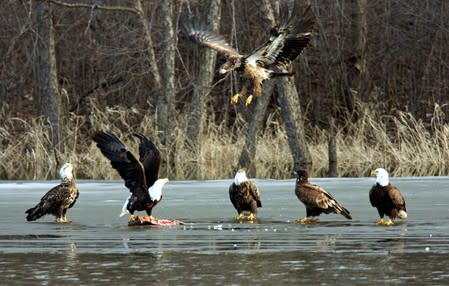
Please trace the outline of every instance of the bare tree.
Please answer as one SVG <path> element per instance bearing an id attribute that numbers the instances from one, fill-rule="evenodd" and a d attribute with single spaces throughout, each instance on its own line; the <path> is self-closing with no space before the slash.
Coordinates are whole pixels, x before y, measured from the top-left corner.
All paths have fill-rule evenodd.
<path id="1" fill-rule="evenodd" d="M 211 90 L 211 85 L 215 74 L 216 56 L 216 52 L 208 48 L 200 48 L 199 62 L 201 63 L 198 76 L 195 77 L 194 88 L 192 99 L 191 109 L 188 122 L 186 134 L 189 143 L 192 148 L 199 148 L 199 144 L 205 120 L 207 96 L 208 96 Z M 207 18 L 207 22 L 209 25 L 209 29 L 218 33 L 221 16 L 221 0 L 214 0 L 210 1 L 209 12 Z"/>
<path id="2" fill-rule="evenodd" d="M 282 116 L 288 136 L 288 140 L 294 162 L 294 169 L 303 168 L 310 169 L 312 163 L 310 154 L 308 150 L 307 143 L 304 134 L 304 120 L 302 116 L 299 99 L 294 80 L 293 78 L 282 78 L 275 79 L 278 92 L 278 99 Z M 252 163 L 255 155 L 256 135 L 260 128 L 263 119 L 263 115 L 266 111 L 270 96 L 272 92 L 272 87 L 266 89 L 265 94 L 260 98 L 253 115 L 251 124 L 246 138 L 246 142 L 241 154 L 239 165 L 247 165 L 254 173 L 256 170 Z M 259 0 L 257 3 L 262 20 L 268 28 L 273 28 L 276 24 L 274 16 L 273 8 L 268 0 Z"/>
<path id="3" fill-rule="evenodd" d="M 34 12 L 37 31 L 36 39 L 37 43 L 34 58 L 34 74 L 35 86 L 33 94 L 35 101 L 35 111 L 36 115 L 44 115 L 48 120 L 48 130 L 51 148 L 60 151 L 61 147 L 61 129 L 60 122 L 61 102 L 58 81 L 57 62 L 56 58 L 54 29 L 52 17 L 52 10 L 50 5 L 45 1 L 34 1 Z"/>

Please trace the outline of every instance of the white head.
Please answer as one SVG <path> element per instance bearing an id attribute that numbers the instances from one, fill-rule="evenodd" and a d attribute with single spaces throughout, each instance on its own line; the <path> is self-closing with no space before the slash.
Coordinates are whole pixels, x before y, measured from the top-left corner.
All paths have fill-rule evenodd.
<path id="1" fill-rule="evenodd" d="M 155 181 L 155 182 L 148 190 L 150 197 L 152 201 L 158 201 L 161 199 L 162 193 L 162 189 L 166 182 L 167 183 L 169 181 L 168 178 L 162 178 L 164 179 L 159 179 Z"/>
<path id="2" fill-rule="evenodd" d="M 69 163 L 65 163 L 61 168 L 59 172 L 60 177 L 62 181 L 69 181 L 73 179 L 73 171 L 74 167 L 73 164 Z"/>
<path id="3" fill-rule="evenodd" d="M 244 169 L 239 169 L 236 174 L 234 179 L 234 183 L 237 185 L 239 185 L 244 182 L 248 181 L 248 179 L 246 175 L 246 170 Z"/>
<path id="4" fill-rule="evenodd" d="M 385 169 L 381 168 L 377 168 L 374 172 L 375 172 L 376 178 L 376 183 L 377 183 L 381 186 L 387 186 L 389 183 L 389 175 L 387 171 Z"/>

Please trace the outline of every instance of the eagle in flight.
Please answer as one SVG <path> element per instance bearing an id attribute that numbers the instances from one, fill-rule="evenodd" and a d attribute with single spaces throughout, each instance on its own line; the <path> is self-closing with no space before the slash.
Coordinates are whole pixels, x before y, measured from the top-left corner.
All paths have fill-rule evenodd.
<path id="1" fill-rule="evenodd" d="M 138 219 L 143 219 L 153 221 L 157 221 L 152 215 L 152 209 L 162 200 L 162 188 L 168 180 L 167 178 L 159 179 L 159 171 L 161 159 L 160 152 L 153 142 L 141 134 L 133 134 L 140 139 L 139 150 L 139 161 L 114 134 L 107 132 L 100 131 L 93 134 L 92 138 L 97 144 L 103 155 L 110 160 L 112 166 L 125 181 L 125 186 L 130 190 L 131 194 L 125 202 L 120 216 L 130 213 L 129 221 L 132 222 Z M 146 211 L 149 217 L 144 218 L 140 218 L 133 213 L 136 211 Z"/>
<path id="2" fill-rule="evenodd" d="M 290 17 L 282 17 L 284 24 L 271 28 L 269 38 L 265 43 L 248 54 L 242 54 L 228 44 L 224 37 L 213 32 L 206 30 L 196 20 L 184 21 L 183 26 L 183 31 L 187 38 L 198 44 L 202 45 L 215 50 L 222 55 L 226 56 L 227 60 L 219 69 L 219 73 L 223 75 L 233 71 L 238 72 L 244 80 L 241 91 L 231 97 L 231 101 L 234 105 L 239 101 L 239 97 L 246 97 L 245 104 L 247 105 L 251 104 L 253 97 L 257 97 L 261 95 L 262 84 L 264 80 L 279 76 L 290 76 L 293 74 L 289 69 L 290 63 L 295 60 L 308 45 L 311 39 L 315 18 L 310 6 L 307 6 L 302 15 L 298 15 L 298 11 L 295 8 Z M 252 93 L 248 94 L 248 89 L 252 82 L 253 88 Z"/>
<path id="3" fill-rule="evenodd" d="M 43 196 L 38 204 L 34 207 L 26 210 L 26 217 L 27 221 L 34 221 L 45 215 L 50 214 L 56 216 L 58 223 L 68 223 L 70 222 L 67 217 L 67 212 L 69 208 L 73 207 L 79 195 L 79 191 L 77 187 L 73 173 L 74 165 L 70 163 L 65 163 L 61 168 L 59 172 L 61 183 L 50 190 Z"/>

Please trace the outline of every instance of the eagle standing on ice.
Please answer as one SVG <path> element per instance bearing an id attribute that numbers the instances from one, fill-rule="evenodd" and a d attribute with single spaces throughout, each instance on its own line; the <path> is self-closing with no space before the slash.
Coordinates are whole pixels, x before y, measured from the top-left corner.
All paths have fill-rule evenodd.
<path id="1" fill-rule="evenodd" d="M 314 218 L 322 213 L 330 214 L 328 213 L 334 213 L 343 215 L 346 219 L 352 219 L 350 212 L 346 209 L 330 194 L 318 185 L 312 184 L 308 181 L 309 176 L 307 170 L 298 170 L 297 173 L 297 178 L 296 182 L 295 193 L 299 200 L 305 205 L 306 209 L 306 217 L 300 220 L 299 223 L 304 224 L 310 223 L 314 223 L 318 220 Z"/>
<path id="2" fill-rule="evenodd" d="M 159 179 L 159 171 L 161 159 L 160 152 L 151 140 L 140 134 L 133 134 L 140 139 L 139 150 L 139 161 L 113 133 L 98 131 L 92 137 L 105 157 L 109 159 L 113 168 L 117 170 L 120 176 L 124 179 L 126 187 L 130 190 L 131 194 L 125 202 L 120 217 L 130 212 L 131 216 L 129 222 L 139 219 L 147 221 L 153 221 L 157 220 L 152 216 L 152 209 L 162 200 L 162 188 L 168 180 L 167 178 Z M 139 218 L 133 214 L 136 211 L 146 211 L 149 217 L 145 218 Z"/>
<path id="3" fill-rule="evenodd" d="M 51 214 L 57 217 L 57 223 L 68 223 L 70 222 L 66 216 L 67 210 L 74 205 L 79 195 L 79 191 L 76 185 L 75 179 L 73 173 L 74 167 L 71 163 L 66 163 L 60 168 L 59 174 L 62 181 L 61 183 L 50 190 L 42 197 L 40 202 L 34 207 L 26 210 L 27 218 L 26 216 L 27 221 L 34 221 L 47 214 Z"/>
<path id="4" fill-rule="evenodd" d="M 394 224 L 393 220 L 397 217 L 401 219 L 407 218 L 406 207 L 405 199 L 398 188 L 390 184 L 388 172 L 384 168 L 379 168 L 371 173 L 376 176 L 376 184 L 372 186 L 369 195 L 370 201 L 372 206 L 377 208 L 380 218 L 376 224 L 389 226 Z M 384 215 L 389 216 L 389 220 L 384 222 Z"/>
<path id="5" fill-rule="evenodd" d="M 308 45 L 311 39 L 313 27 L 315 20 L 310 5 L 305 10 L 302 15 L 298 15 L 298 11 L 296 9 L 292 12 L 290 17 L 282 17 L 283 25 L 274 27 L 270 31 L 270 37 L 265 43 L 248 54 L 241 54 L 235 49 L 230 46 L 222 36 L 210 31 L 205 30 L 195 21 L 184 21 L 183 31 L 187 38 L 198 44 L 208 47 L 227 57 L 227 61 L 219 68 L 219 74 L 226 74 L 234 70 L 238 72 L 245 81 L 240 92 L 236 94 L 230 99 L 233 104 L 238 102 L 239 97 L 247 97 L 245 102 L 248 106 L 254 97 L 260 96 L 262 84 L 264 80 L 279 76 L 290 76 L 293 74 L 289 70 L 290 63 L 295 60 Z M 253 87 L 252 95 L 247 96 L 249 86 L 252 81 Z M 286 9 L 282 11 L 286 14 Z"/>
<path id="6" fill-rule="evenodd" d="M 245 213 L 249 213 L 248 218 L 247 216 L 248 221 L 255 221 L 257 213 L 257 208 L 262 207 L 259 190 L 256 184 L 247 178 L 245 169 L 239 169 L 235 176 L 234 181 L 229 188 L 229 193 L 230 199 L 233 205 L 238 213 L 236 220 L 241 221 L 245 218 Z"/>

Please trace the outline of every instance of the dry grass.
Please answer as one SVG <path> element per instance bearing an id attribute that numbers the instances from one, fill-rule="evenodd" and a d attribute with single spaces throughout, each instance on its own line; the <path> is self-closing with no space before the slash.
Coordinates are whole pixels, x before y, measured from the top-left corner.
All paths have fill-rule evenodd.
<path id="1" fill-rule="evenodd" d="M 169 145 L 162 146 L 158 140 L 155 117 L 135 109 L 127 109 L 120 107 L 99 110 L 93 105 L 89 117 L 82 117 L 71 114 L 65 119 L 67 127 L 64 136 L 64 151 L 58 154 L 48 150 L 49 142 L 47 135 L 46 122 L 41 118 L 28 121 L 17 118 L 8 118 L 3 110 L 1 115 L 0 140 L 2 147 L 0 158 L 0 179 L 46 179 L 56 177 L 57 169 L 62 162 L 69 161 L 77 165 L 77 177 L 92 179 L 118 179 L 117 174 L 89 138 L 89 133 L 95 130 L 108 130 L 117 134 L 132 151 L 137 155 L 138 142 L 131 134 L 136 131 L 141 132 L 153 139 L 160 147 L 164 160 L 162 175 L 166 175 L 172 179 L 206 179 L 229 178 L 233 176 L 244 141 L 247 124 L 239 119 L 231 130 L 226 126 L 209 123 L 201 145 L 195 151 L 187 147 L 182 126 L 174 128 Z M 406 113 L 400 112 L 395 116 L 381 116 L 373 113 L 366 105 L 355 123 L 348 120 L 347 125 L 339 129 L 336 136 L 338 161 L 338 175 L 343 176 L 367 176 L 373 168 L 383 166 L 395 176 L 449 175 L 449 126 L 443 122 L 443 114 L 436 105 L 431 125 L 427 126 Z M 290 154 L 285 129 L 280 125 L 271 125 L 259 134 L 256 156 L 257 178 L 289 178 L 293 162 Z M 328 167 L 327 150 L 328 135 L 326 130 L 310 129 L 309 145 L 313 160 L 312 175 L 317 176 L 326 176 Z M 182 118 L 177 118 L 178 122 L 187 122 Z"/>

